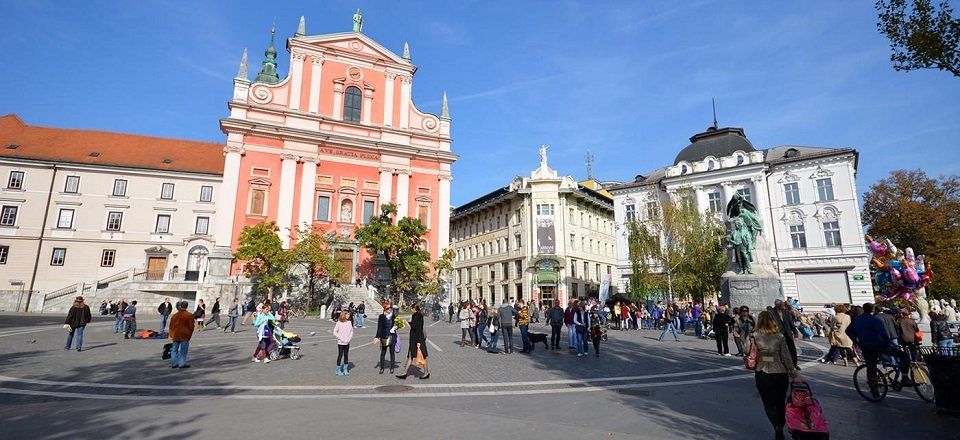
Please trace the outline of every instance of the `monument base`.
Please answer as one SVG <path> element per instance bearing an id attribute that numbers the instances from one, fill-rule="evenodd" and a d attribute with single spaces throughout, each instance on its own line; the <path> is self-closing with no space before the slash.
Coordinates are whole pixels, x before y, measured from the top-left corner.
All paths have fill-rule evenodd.
<path id="1" fill-rule="evenodd" d="M 730 271 L 721 276 L 721 293 L 720 304 L 728 304 L 732 307 L 748 306 L 754 316 L 769 306 L 773 306 L 776 299 L 783 299 L 782 286 L 780 279 L 776 276 L 747 274 L 741 275 Z"/>

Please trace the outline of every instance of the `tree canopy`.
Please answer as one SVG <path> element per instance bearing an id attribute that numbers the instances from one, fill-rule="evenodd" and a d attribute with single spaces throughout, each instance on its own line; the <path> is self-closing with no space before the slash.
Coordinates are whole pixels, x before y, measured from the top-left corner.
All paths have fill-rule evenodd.
<path id="1" fill-rule="evenodd" d="M 725 228 L 715 213 L 699 211 L 691 190 L 681 190 L 669 201 L 662 203 L 657 216 L 628 224 L 628 249 L 632 267 L 631 292 L 634 297 L 639 299 L 655 291 L 668 292 L 673 299 L 695 299 L 701 302 L 705 293 L 719 291 L 721 276 L 726 266 L 726 254 L 723 240 Z"/>
<path id="2" fill-rule="evenodd" d="M 356 229 L 354 234 L 359 244 L 373 255 L 382 253 L 388 262 L 392 278 L 392 288 L 406 295 L 416 296 L 414 287 L 425 281 L 429 271 L 430 253 L 426 249 L 424 236 L 427 230 L 419 219 L 408 217 L 395 221 L 397 210 L 395 205 L 388 203 L 381 205 L 381 214 L 371 218 L 368 224 Z"/>
<path id="3" fill-rule="evenodd" d="M 877 0 L 876 5 L 879 17 L 877 25 L 879 31 L 889 39 L 892 52 L 890 57 L 894 68 L 899 71 L 933 68 L 947 71 L 960 78 L 960 18 L 955 18 L 948 0 L 942 0 L 935 6 L 931 0 Z"/>
<path id="4" fill-rule="evenodd" d="M 293 263 L 302 267 L 302 274 L 309 292 L 308 303 L 308 308 L 312 308 L 315 304 L 315 300 L 325 303 L 329 298 L 322 296 L 318 296 L 318 292 L 323 284 L 323 281 L 339 277 L 346 269 L 332 255 L 328 238 L 321 232 L 308 227 L 301 227 L 296 232 L 296 245 L 293 251 Z"/>
<path id="5" fill-rule="evenodd" d="M 960 298 L 960 277 L 956 270 L 960 262 L 960 178 L 954 176 L 929 178 L 923 170 L 894 170 L 890 176 L 875 183 L 863 195 L 863 220 L 867 227 L 867 233 L 874 237 L 888 238 L 901 250 L 911 246 L 917 255 L 926 254 L 927 268 L 932 268 L 936 274 L 931 284 L 927 287 L 928 295 L 937 298 Z"/>
<path id="6" fill-rule="evenodd" d="M 270 295 L 274 294 L 275 290 L 281 290 L 289 287 L 289 270 L 293 261 L 292 254 L 282 248 L 282 243 L 277 233 L 280 228 L 273 222 L 264 222 L 253 226 L 246 226 L 242 229 L 239 239 L 239 247 L 235 253 L 235 258 L 243 262 L 242 268 L 244 275 L 252 279 L 256 279 L 259 285 L 267 289 Z"/>

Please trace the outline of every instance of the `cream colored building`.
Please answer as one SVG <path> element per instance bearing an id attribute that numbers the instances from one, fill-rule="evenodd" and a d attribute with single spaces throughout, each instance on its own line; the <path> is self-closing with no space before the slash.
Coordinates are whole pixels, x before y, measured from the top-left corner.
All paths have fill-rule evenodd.
<path id="1" fill-rule="evenodd" d="M 613 206 L 610 198 L 587 185 L 597 186 L 595 181 L 579 183 L 570 176 L 560 176 L 547 165 L 546 151 L 542 149 L 540 167 L 528 177 L 518 177 L 506 186 L 456 208 L 451 219 L 451 246 L 456 252 L 452 285 L 451 300 L 484 300 L 489 304 L 499 304 L 504 297 L 538 301 L 550 304 L 557 300 L 564 304 L 571 297 L 598 296 L 602 281 L 611 277 L 616 263 Z"/>
<path id="2" fill-rule="evenodd" d="M 54 311 L 68 304 L 81 291 L 91 305 L 123 295 L 148 299 L 162 295 L 193 299 L 205 280 L 206 256 L 213 247 L 213 230 L 223 162 L 221 144 L 199 142 L 85 130 L 60 129 L 26 125 L 15 115 L 0 116 L 0 219 L 0 291 L 5 292 L 3 305 L 8 310 L 15 295 L 22 311 L 29 295 L 31 311 Z"/>

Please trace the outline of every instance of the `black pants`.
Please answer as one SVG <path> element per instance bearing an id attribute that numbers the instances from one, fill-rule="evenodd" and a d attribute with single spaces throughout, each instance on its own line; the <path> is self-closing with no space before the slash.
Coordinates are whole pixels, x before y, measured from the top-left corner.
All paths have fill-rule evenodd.
<path id="1" fill-rule="evenodd" d="M 381 345 L 380 358 L 380 369 L 386 368 L 385 363 L 385 357 L 387 352 L 389 352 L 390 362 L 389 368 L 392 369 L 394 368 L 395 360 L 395 353 L 396 335 L 391 335 L 389 338 L 389 342 L 388 346 Z"/>
<path id="2" fill-rule="evenodd" d="M 349 363 L 348 356 L 349 348 L 349 344 L 345 345 L 338 345 L 337 365 L 346 365 Z"/>
<path id="3" fill-rule="evenodd" d="M 600 351 L 600 337 L 595 337 L 597 338 L 591 338 L 592 343 L 595 351 L 596 356 L 599 357 Z"/>
<path id="4" fill-rule="evenodd" d="M 786 404 L 785 402 L 789 381 L 787 373 L 778 373 L 770 374 L 759 371 L 755 373 L 755 381 L 757 389 L 762 400 L 765 412 L 772 425 L 776 428 L 782 427 L 785 423 L 785 414 Z"/>
<path id="5" fill-rule="evenodd" d="M 502 329 L 503 345 L 505 353 L 513 353 L 513 326 L 503 326 Z"/>
<path id="6" fill-rule="evenodd" d="M 560 348 L 561 332 L 563 325 L 564 324 L 551 324 L 552 331 L 551 334 L 551 348 Z"/>
<path id="7" fill-rule="evenodd" d="M 792 334 L 789 335 L 785 334 L 786 343 L 793 363 L 793 366 L 796 367 L 798 362 L 796 345 Z"/>
<path id="8" fill-rule="evenodd" d="M 727 331 L 721 331 L 715 331 L 715 336 L 717 348 L 719 354 L 729 354 L 729 335 Z"/>

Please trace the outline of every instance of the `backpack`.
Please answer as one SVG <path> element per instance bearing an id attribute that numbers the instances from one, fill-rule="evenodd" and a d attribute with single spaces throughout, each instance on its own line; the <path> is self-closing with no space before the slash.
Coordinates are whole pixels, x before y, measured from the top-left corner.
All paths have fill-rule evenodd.
<path id="1" fill-rule="evenodd" d="M 199 319 L 203 317 L 203 310 L 199 308 L 198 309 L 197 308 L 193 314 L 193 315 L 195 319 Z"/>

